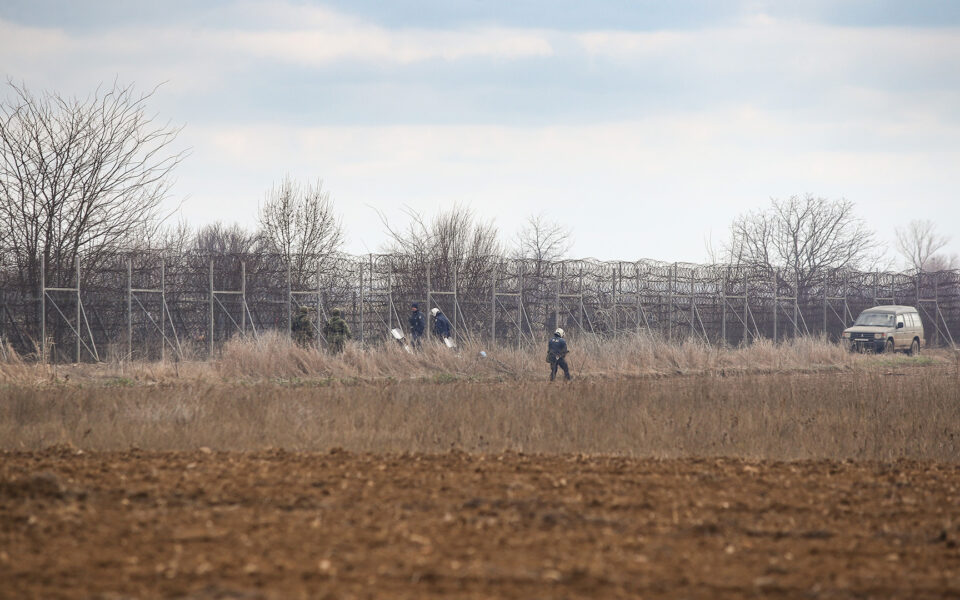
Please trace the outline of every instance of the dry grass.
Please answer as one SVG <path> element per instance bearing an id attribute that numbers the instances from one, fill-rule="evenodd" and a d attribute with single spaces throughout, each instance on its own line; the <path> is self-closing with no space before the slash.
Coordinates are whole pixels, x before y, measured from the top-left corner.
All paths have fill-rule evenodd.
<path id="1" fill-rule="evenodd" d="M 127 362 L 116 360 L 95 365 L 37 365 L 21 361 L 15 354 L 0 362 L 0 384 L 84 383 L 134 383 L 284 380 L 458 380 L 509 381 L 542 380 L 550 370 L 544 359 L 546 346 L 533 348 L 490 348 L 471 342 L 454 352 L 438 344 L 425 344 L 422 351 L 408 353 L 396 344 L 365 348 L 353 343 L 339 357 L 294 345 L 287 337 L 272 332 L 255 340 L 236 338 L 228 342 L 215 360 L 205 361 Z M 642 335 L 610 341 L 587 337 L 572 341 L 568 361 L 575 377 L 597 379 L 672 376 L 672 375 L 806 372 L 869 369 L 882 365 L 945 363 L 954 361 L 946 351 L 926 353 L 918 358 L 850 354 L 840 346 L 817 338 L 801 338 L 777 344 L 763 340 L 744 347 L 718 348 L 695 342 L 669 343 L 656 337 Z M 488 355 L 481 359 L 481 349 Z"/>
<path id="2" fill-rule="evenodd" d="M 297 348 L 285 338 L 273 336 L 254 341 L 236 340 L 227 344 L 217 365 L 218 372 L 225 377 L 302 377 L 307 376 L 372 378 L 387 377 L 398 379 L 446 374 L 462 378 L 493 377 L 517 379 L 542 378 L 549 369 L 544 359 L 546 347 L 533 349 L 501 348 L 494 350 L 471 342 L 455 353 L 438 344 L 427 344 L 421 352 L 407 353 L 400 346 L 391 344 L 380 348 L 364 349 L 356 345 L 350 346 L 342 356 L 334 357 L 324 353 Z M 573 350 L 567 359 L 574 373 L 596 377 L 660 375 L 677 373 L 756 370 L 775 371 L 850 366 L 856 363 L 857 358 L 836 345 L 813 339 L 801 339 L 777 346 L 767 340 L 737 349 L 720 349 L 693 342 L 671 344 L 651 336 L 638 336 L 609 342 L 590 337 L 571 343 Z M 487 359 L 479 356 L 481 349 L 487 351 Z"/>
<path id="3" fill-rule="evenodd" d="M 943 351 L 926 353 L 921 357 L 856 355 L 823 341 L 808 338 L 778 345 L 763 341 L 744 348 L 718 349 L 692 343 L 673 345 L 645 336 L 609 344 L 590 339 L 574 342 L 570 362 L 577 378 L 572 384 L 546 384 L 547 366 L 540 350 L 499 349 L 480 359 L 480 346 L 469 345 L 454 353 L 436 344 L 414 354 L 392 345 L 371 349 L 351 345 L 341 357 L 300 348 L 279 336 L 265 336 L 256 341 L 232 340 L 215 361 L 82 365 L 35 365 L 9 355 L 0 364 L 0 449 L 36 449 L 61 442 L 88 449 L 188 449 L 204 446 L 242 451 L 273 447 L 301 450 L 323 450 L 337 446 L 359 451 L 495 451 L 611 453 L 658 457 L 719 455 L 775 459 L 840 458 L 887 460 L 903 457 L 955 461 L 960 451 L 960 356 Z"/>
<path id="4" fill-rule="evenodd" d="M 873 371 L 833 373 L 588 380 L 566 385 L 524 381 L 499 383 L 458 381 L 445 385 L 421 382 L 396 382 L 345 384 L 201 383 L 103 387 L 7 386 L 0 408 L 0 449 L 37 449 L 58 443 L 94 450 L 139 448 L 165 450 L 207 447 L 229 450 L 257 450 L 273 446 L 293 450 L 324 450 L 334 447 L 373 452 L 433 452 L 457 449 L 473 452 L 517 451 L 543 453 L 571 452 L 663 457 L 719 455 L 769 459 L 846 458 L 888 461 L 903 458 L 955 461 L 960 454 L 960 387 L 953 373 L 935 367 L 910 373 Z"/>

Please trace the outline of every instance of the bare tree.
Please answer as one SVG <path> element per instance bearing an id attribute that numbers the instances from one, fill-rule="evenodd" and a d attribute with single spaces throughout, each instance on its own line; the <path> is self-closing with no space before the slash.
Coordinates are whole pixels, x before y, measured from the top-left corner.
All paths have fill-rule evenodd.
<path id="1" fill-rule="evenodd" d="M 454 205 L 451 209 L 439 213 L 428 221 L 423 215 L 411 210 L 406 210 L 410 219 L 406 229 L 395 229 L 381 216 L 390 238 L 384 250 L 411 264 L 409 272 L 415 274 L 417 282 L 410 282 L 411 287 L 422 287 L 423 282 L 419 280 L 428 267 L 432 272 L 435 286 L 450 286 L 456 271 L 459 287 L 464 290 L 481 290 L 488 286 L 491 273 L 503 253 L 497 229 L 492 222 L 479 221 L 469 209 L 460 205 Z"/>
<path id="2" fill-rule="evenodd" d="M 147 241 L 148 247 L 163 250 L 171 256 L 181 256 L 194 247 L 195 241 L 195 232 L 188 222 L 183 219 L 179 219 L 176 223 L 165 226 L 158 230 L 154 236 Z"/>
<path id="3" fill-rule="evenodd" d="M 339 250 L 344 240 L 343 230 L 328 193 L 322 187 L 321 180 L 301 186 L 287 175 L 281 183 L 269 191 L 259 213 L 260 234 L 267 251 L 277 253 L 290 264 L 291 271 L 304 278 L 308 272 L 319 269 L 325 271 L 332 268 L 331 260 Z M 316 265 L 313 261 L 319 261 L 320 265 Z"/>
<path id="4" fill-rule="evenodd" d="M 908 268 L 918 271 L 942 270 L 934 267 L 944 267 L 949 268 L 950 259 L 946 257 L 937 257 L 937 253 L 949 243 L 950 237 L 936 233 L 936 224 L 929 220 L 913 220 L 905 228 L 896 228 L 896 248 L 904 259 Z"/>
<path id="5" fill-rule="evenodd" d="M 519 231 L 516 238 L 516 245 L 514 253 L 517 258 L 530 259 L 539 264 L 563 259 L 567 255 L 573 244 L 573 238 L 571 230 L 557 222 L 548 219 L 544 213 L 529 216 Z"/>
<path id="6" fill-rule="evenodd" d="M 960 256 L 953 254 L 948 255 L 940 253 L 930 257 L 923 263 L 923 271 L 928 272 L 934 272 L 960 269 Z"/>
<path id="7" fill-rule="evenodd" d="M 796 285 L 799 293 L 803 294 L 830 269 L 857 268 L 872 258 L 871 254 L 878 246 L 875 235 L 854 212 L 854 204 L 846 200 L 829 200 L 808 196 L 802 199 L 795 196 L 787 200 L 772 200 L 769 209 L 747 213 L 737 218 L 731 226 L 731 236 L 726 248 L 727 257 L 731 264 L 770 271 L 779 270 L 791 285 Z"/>
<path id="8" fill-rule="evenodd" d="M 45 261 L 48 281 L 68 280 L 74 260 L 81 252 L 92 269 L 118 246 L 130 241 L 133 232 L 148 232 L 160 222 L 160 204 L 169 192 L 169 175 L 185 155 L 170 148 L 180 129 L 156 122 L 147 112 L 147 104 L 154 92 L 138 93 L 131 87 L 114 86 L 84 99 L 67 98 L 49 91 L 36 96 L 23 86 L 8 82 L 10 97 L 0 102 L 0 244 L 15 252 L 22 284 L 35 286 L 39 280 L 40 257 Z"/>
<path id="9" fill-rule="evenodd" d="M 203 254 L 212 255 L 244 255 L 254 252 L 258 244 L 258 236 L 237 224 L 227 225 L 220 222 L 216 222 L 198 228 L 193 237 L 192 243 L 193 249 Z M 173 235 L 182 235 L 182 231 L 174 230 Z M 176 238 L 171 238 L 174 242 Z"/>

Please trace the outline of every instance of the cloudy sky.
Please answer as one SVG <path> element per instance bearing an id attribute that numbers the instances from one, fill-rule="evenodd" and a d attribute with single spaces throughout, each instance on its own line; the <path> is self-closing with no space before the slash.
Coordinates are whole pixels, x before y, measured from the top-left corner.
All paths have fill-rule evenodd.
<path id="1" fill-rule="evenodd" d="M 507 239 L 529 214 L 545 213 L 575 230 L 574 255 L 605 258 L 704 261 L 706 239 L 721 243 L 732 217 L 776 199 L 805 194 L 853 200 L 867 222 L 889 241 L 898 222 L 930 218 L 954 238 L 949 251 L 960 251 L 960 2 L 917 0 L 781 0 L 777 1 L 639 0 L 583 2 L 576 0 L 251 1 L 3 0 L 0 4 L 0 67 L 7 77 L 30 87 L 86 96 L 101 82 L 133 83 L 143 90 L 165 81 L 150 104 L 161 118 L 185 127 L 177 142 L 192 151 L 178 171 L 170 207 L 182 203 L 181 217 L 198 224 L 219 220 L 252 226 L 266 191 L 287 173 L 300 180 L 321 178 L 343 216 L 351 252 L 377 251 L 385 239 L 377 210 L 399 224 L 405 206 L 428 215 L 458 201 L 497 223 Z"/>

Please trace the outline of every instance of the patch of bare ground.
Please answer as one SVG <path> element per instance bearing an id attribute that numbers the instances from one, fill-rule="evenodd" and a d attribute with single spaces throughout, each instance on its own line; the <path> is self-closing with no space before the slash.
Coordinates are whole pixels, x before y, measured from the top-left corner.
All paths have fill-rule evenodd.
<path id="1" fill-rule="evenodd" d="M 0 456 L 0 598 L 449 598 L 589 598 L 945 598 L 960 595 L 960 511 L 957 504 L 960 467 L 926 462 L 862 463 L 827 461 L 778 462 L 725 459 L 639 459 L 577 455 L 471 454 L 386 454 L 194 451 L 85 453 L 64 447 Z"/>

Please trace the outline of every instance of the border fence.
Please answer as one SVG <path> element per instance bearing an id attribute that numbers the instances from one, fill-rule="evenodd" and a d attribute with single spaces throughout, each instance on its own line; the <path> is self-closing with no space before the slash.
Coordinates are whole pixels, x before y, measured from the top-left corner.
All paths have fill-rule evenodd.
<path id="1" fill-rule="evenodd" d="M 784 271 L 727 265 L 583 260 L 541 261 L 490 256 L 450 260 L 409 255 L 295 256 L 289 261 L 278 255 L 135 252 L 112 255 L 89 266 L 79 257 L 67 268 L 50 269 L 40 259 L 37 281 L 29 281 L 6 254 L 0 256 L 0 350 L 49 361 L 68 362 L 138 359 L 187 359 L 214 356 L 225 341 L 235 336 L 255 337 L 270 329 L 289 332 L 294 313 L 303 305 L 316 309 L 317 347 L 325 346 L 321 327 L 331 308 L 341 308 L 358 342 L 369 346 L 389 340 L 391 328 L 406 329 L 410 303 L 419 301 L 423 310 L 439 307 L 451 322 L 456 340 L 478 340 L 493 346 L 539 344 L 558 325 L 575 337 L 587 332 L 605 338 L 646 332 L 676 341 L 691 339 L 714 345 L 739 345 L 763 338 L 777 341 L 803 335 L 822 335 L 834 340 L 862 309 L 886 303 L 918 306 L 929 346 L 953 345 L 960 334 L 960 271 L 908 273 L 829 270 L 803 283 Z"/>

